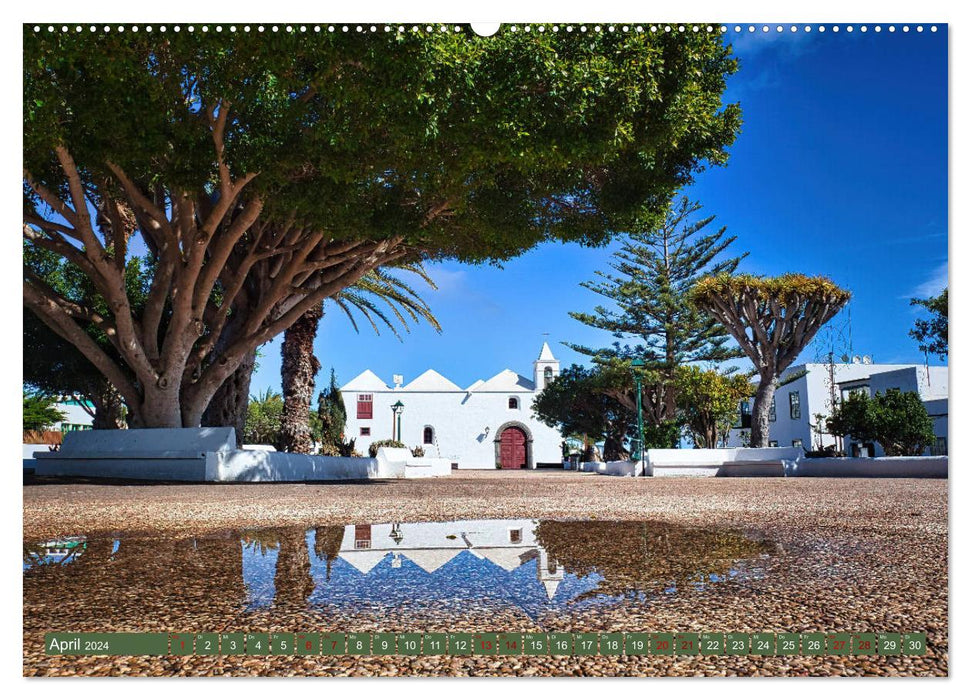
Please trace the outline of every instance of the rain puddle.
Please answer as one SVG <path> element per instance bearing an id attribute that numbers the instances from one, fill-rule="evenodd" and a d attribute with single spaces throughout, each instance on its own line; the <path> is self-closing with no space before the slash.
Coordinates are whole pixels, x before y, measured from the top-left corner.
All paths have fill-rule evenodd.
<path id="1" fill-rule="evenodd" d="M 418 629 L 456 625 L 491 627 L 501 624 L 543 628 L 596 611 L 622 607 L 646 610 L 735 581 L 761 577 L 771 544 L 738 532 L 680 526 L 661 522 L 522 520 L 509 519 L 414 523 L 388 523 L 248 530 L 192 538 L 115 534 L 110 537 L 71 536 L 23 545 L 25 619 L 52 629 L 90 629 L 92 624 L 110 624 L 113 628 L 213 630 L 263 623 L 284 629 L 291 625 L 317 625 L 319 629 L 392 627 Z"/>

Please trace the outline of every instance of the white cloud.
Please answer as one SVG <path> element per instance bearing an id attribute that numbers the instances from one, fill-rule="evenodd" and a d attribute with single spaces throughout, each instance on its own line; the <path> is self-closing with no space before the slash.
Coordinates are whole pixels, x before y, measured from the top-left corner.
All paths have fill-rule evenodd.
<path id="1" fill-rule="evenodd" d="M 948 286 L 948 263 L 945 261 L 932 271 L 931 275 L 923 282 L 915 287 L 911 293 L 906 297 L 910 298 L 928 298 L 940 294 L 943 289 Z"/>

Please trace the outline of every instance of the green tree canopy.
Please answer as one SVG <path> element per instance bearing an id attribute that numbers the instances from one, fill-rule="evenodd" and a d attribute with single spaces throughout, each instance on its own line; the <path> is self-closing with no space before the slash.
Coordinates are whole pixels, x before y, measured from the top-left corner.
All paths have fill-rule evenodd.
<path id="1" fill-rule="evenodd" d="M 616 389 L 614 377 L 605 376 L 599 369 L 589 369 L 574 364 L 564 370 L 539 393 L 532 405 L 533 415 L 546 425 L 559 429 L 563 436 L 585 436 L 594 441 L 604 440 L 604 458 L 609 461 L 627 459 L 625 443 L 636 421 L 636 415 L 609 394 Z"/>
<path id="2" fill-rule="evenodd" d="M 283 397 L 279 394 L 268 389 L 261 394 L 250 398 L 247 409 L 247 417 L 243 439 L 246 444 L 268 444 L 278 448 L 280 444 L 280 433 L 283 410 Z"/>
<path id="3" fill-rule="evenodd" d="M 740 124 L 739 108 L 722 102 L 726 77 L 737 69 L 731 51 L 715 33 L 592 32 L 582 36 L 553 32 L 502 32 L 487 39 L 455 32 L 370 34 L 218 32 L 210 24 L 208 32 L 24 33 L 24 236 L 29 245 L 51 251 L 78 266 L 109 310 L 99 314 L 90 298 L 66 299 L 25 271 L 24 303 L 88 358 L 125 398 L 136 426 L 196 426 L 214 393 L 253 349 L 280 333 L 313 306 L 353 284 L 370 270 L 398 262 L 451 258 L 472 262 L 502 261 L 548 239 L 599 245 L 637 220 L 658 224 L 672 195 L 706 165 L 723 163 Z M 141 310 L 128 298 L 122 278 L 129 256 L 145 250 L 152 260 L 151 286 Z M 108 335 L 117 359 L 92 342 L 86 328 L 94 324 Z"/>
<path id="4" fill-rule="evenodd" d="M 911 299 L 911 305 L 920 306 L 931 314 L 930 319 L 919 319 L 915 321 L 914 327 L 909 333 L 910 337 L 918 341 L 921 352 L 937 355 L 941 360 L 946 360 L 948 355 L 948 291 L 946 287 L 938 296 L 922 299 Z"/>
<path id="5" fill-rule="evenodd" d="M 66 420 L 66 416 L 56 405 L 56 399 L 52 396 L 37 392 L 29 392 L 25 390 L 23 394 L 23 431 L 41 432 L 50 430 L 53 425 Z"/>
<path id="6" fill-rule="evenodd" d="M 921 455 L 928 446 L 935 442 L 933 424 L 919 395 L 915 392 L 902 392 L 898 390 L 889 390 L 885 394 L 877 393 L 872 399 L 864 392 L 852 392 L 825 422 L 831 434 L 848 435 L 862 442 L 879 442 L 888 456 Z"/>
<path id="7" fill-rule="evenodd" d="M 678 368 L 677 377 L 679 423 L 684 426 L 696 447 L 703 448 L 714 448 L 719 446 L 719 441 L 728 434 L 738 413 L 739 402 L 751 395 L 752 389 L 747 377 L 740 374 L 725 374 L 716 370 L 703 370 L 695 365 Z"/>

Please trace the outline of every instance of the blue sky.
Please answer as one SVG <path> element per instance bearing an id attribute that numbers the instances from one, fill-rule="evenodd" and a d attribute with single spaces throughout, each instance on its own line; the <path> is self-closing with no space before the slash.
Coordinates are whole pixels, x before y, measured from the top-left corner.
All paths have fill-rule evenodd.
<path id="1" fill-rule="evenodd" d="M 741 103 L 744 123 L 727 166 L 702 172 L 686 193 L 738 237 L 736 252 L 749 251 L 744 271 L 772 275 L 790 271 L 827 275 L 854 294 L 849 310 L 832 324 L 837 353 L 869 354 L 878 363 L 923 362 L 923 357 L 907 334 L 916 315 L 908 299 L 938 293 L 946 283 L 948 255 L 947 34 L 943 26 L 936 32 L 840 32 L 728 34 L 742 67 L 730 80 L 726 100 Z M 596 249 L 548 243 L 499 268 L 444 263 L 430 268 L 439 288 L 424 295 L 443 326 L 441 335 L 426 327 L 415 328 L 400 341 L 387 331 L 378 336 L 364 326 L 355 334 L 345 316 L 329 304 L 314 349 L 323 366 L 318 385 L 325 383 L 331 366 L 342 384 L 369 367 L 389 383 L 393 373 L 404 374 L 406 382 L 432 367 L 463 387 L 508 367 L 527 376 L 545 339 L 564 365 L 585 360 L 560 343 L 569 341 L 599 346 L 613 342 L 609 334 L 585 327 L 568 316 L 569 311 L 591 309 L 600 299 L 579 285 L 605 266 L 617 245 Z M 279 386 L 279 339 L 263 347 L 251 393 Z M 803 362 L 815 359 L 820 343 L 803 353 Z"/>

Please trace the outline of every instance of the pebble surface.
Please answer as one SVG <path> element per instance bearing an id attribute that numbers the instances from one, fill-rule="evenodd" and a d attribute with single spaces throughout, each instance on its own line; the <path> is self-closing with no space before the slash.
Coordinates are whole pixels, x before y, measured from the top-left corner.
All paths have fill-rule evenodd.
<path id="1" fill-rule="evenodd" d="M 939 676 L 948 674 L 948 481 L 940 480 L 624 478 L 566 472 L 460 472 L 440 479 L 338 484 L 152 485 L 86 483 L 31 479 L 24 487 L 24 541 L 76 534 L 107 536 L 122 531 L 156 538 L 158 548 L 180 537 L 204 535 L 218 543 L 220 532 L 249 528 L 500 518 L 649 520 L 754 533 L 772 543 L 773 553 L 761 564 L 762 574 L 682 593 L 658 605 L 622 604 L 585 608 L 544 623 L 544 628 L 574 631 L 926 632 L 929 652 L 923 656 L 723 657 L 707 656 L 523 656 L 515 657 L 299 656 L 73 657 L 44 655 L 43 632 L 52 630 L 189 632 L 333 630 L 430 632 L 540 629 L 528 620 L 497 620 L 471 609 L 463 620 L 424 620 L 420 630 L 413 620 L 369 616 L 365 609 L 348 619 L 322 619 L 310 609 L 285 600 L 270 608 L 248 612 L 225 582 L 236 573 L 207 570 L 178 591 L 158 584 L 156 600 L 145 603 L 144 580 L 186 579 L 186 571 L 166 571 L 165 556 L 150 558 L 152 568 L 126 570 L 132 581 L 112 581 L 98 597 L 81 576 L 75 581 L 91 604 L 79 612 L 63 596 L 71 591 L 24 587 L 24 676 L 214 676 Z"/>

